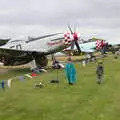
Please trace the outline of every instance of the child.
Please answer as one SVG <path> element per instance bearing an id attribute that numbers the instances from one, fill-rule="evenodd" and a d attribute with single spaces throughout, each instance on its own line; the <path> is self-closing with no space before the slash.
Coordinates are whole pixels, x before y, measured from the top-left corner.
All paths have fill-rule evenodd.
<path id="1" fill-rule="evenodd" d="M 1 87 L 4 91 L 5 89 L 5 81 L 3 79 L 1 82 Z"/>
<path id="2" fill-rule="evenodd" d="M 102 82 L 103 78 L 104 70 L 103 66 L 103 62 L 101 61 L 99 61 L 98 64 L 96 71 L 97 77 L 97 83 L 100 84 Z"/>

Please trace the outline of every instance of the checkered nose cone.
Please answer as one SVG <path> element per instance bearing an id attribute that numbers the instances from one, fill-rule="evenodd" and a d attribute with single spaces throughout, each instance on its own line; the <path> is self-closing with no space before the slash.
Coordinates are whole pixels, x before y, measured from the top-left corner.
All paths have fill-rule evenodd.
<path id="1" fill-rule="evenodd" d="M 71 45 L 71 43 L 73 39 L 72 35 L 69 33 L 65 33 L 64 36 L 65 40 L 64 41 L 65 45 Z"/>
<path id="2" fill-rule="evenodd" d="M 102 48 L 106 43 L 104 41 L 98 40 L 96 42 L 96 49 L 98 50 L 102 49 Z"/>
<path id="3" fill-rule="evenodd" d="M 102 44 L 101 40 L 97 40 L 96 43 L 96 49 L 99 50 L 102 48 Z"/>

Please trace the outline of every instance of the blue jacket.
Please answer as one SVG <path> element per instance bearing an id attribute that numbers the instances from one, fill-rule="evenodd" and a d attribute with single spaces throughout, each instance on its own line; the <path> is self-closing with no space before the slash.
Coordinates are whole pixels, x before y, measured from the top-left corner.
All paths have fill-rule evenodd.
<path id="1" fill-rule="evenodd" d="M 68 63 L 67 63 L 65 68 L 66 76 L 68 80 L 68 82 L 73 83 L 77 82 L 76 81 L 76 71 L 74 65 L 70 62 Z"/>

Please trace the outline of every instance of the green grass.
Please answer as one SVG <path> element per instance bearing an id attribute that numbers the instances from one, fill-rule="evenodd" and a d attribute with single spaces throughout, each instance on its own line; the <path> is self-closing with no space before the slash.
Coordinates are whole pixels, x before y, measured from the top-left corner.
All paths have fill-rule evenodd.
<path id="1" fill-rule="evenodd" d="M 42 73 L 37 77 L 32 79 L 26 78 L 27 79 L 23 82 L 22 82 L 17 79 L 15 79 L 12 83 L 12 87 L 13 88 L 9 89 L 7 87 L 5 91 L 0 90 L 0 120 L 119 120 L 120 118 L 120 93 L 119 95 L 120 87 L 120 59 L 113 59 L 113 57 L 107 57 L 104 61 L 105 74 L 104 75 L 104 83 L 100 85 L 99 86 L 96 82 L 96 76 L 95 72 L 96 68 L 96 63 L 91 63 L 89 64 L 85 67 L 83 67 L 78 63 L 75 64 L 77 72 L 77 84 L 73 86 L 69 86 L 64 76 L 64 71 L 62 70 L 59 71 L 59 76 L 60 83 L 58 84 L 51 84 L 50 85 L 49 80 L 56 79 L 56 71 L 52 70 L 47 73 Z M 7 79 L 13 76 L 16 76 L 21 75 L 28 72 L 30 70 L 26 69 L 14 69 L 5 74 L 0 75 L 1 79 Z M 33 83 L 43 81 L 45 87 L 43 88 L 33 88 Z"/>

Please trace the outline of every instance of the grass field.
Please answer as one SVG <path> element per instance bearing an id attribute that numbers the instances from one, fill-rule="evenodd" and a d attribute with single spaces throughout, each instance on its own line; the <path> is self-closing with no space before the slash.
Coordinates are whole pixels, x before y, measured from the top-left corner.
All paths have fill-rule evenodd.
<path id="1" fill-rule="evenodd" d="M 120 120 L 120 59 L 113 59 L 113 57 L 106 57 L 104 60 L 105 75 L 104 76 L 104 83 L 100 85 L 96 84 L 96 76 L 95 72 L 96 68 L 96 63 L 89 63 L 86 67 L 82 67 L 80 63 L 75 63 L 76 68 L 77 72 L 77 84 L 73 86 L 69 86 L 64 76 L 64 71 L 62 70 L 58 71 L 59 75 L 58 77 L 61 83 L 57 84 L 50 84 L 48 80 L 56 79 L 56 70 L 51 70 L 47 73 L 41 73 L 38 77 L 31 79 L 28 78 L 23 82 L 17 79 L 12 82 L 12 89 L 8 89 L 7 87 L 5 91 L 0 90 L 0 120 Z M 25 69 L 19 68 L 21 69 L 14 69 L 0 75 L 0 79 L 7 79 L 13 76 L 21 75 L 29 71 L 26 67 Z M 43 81 L 45 88 L 33 88 L 33 83 Z"/>

